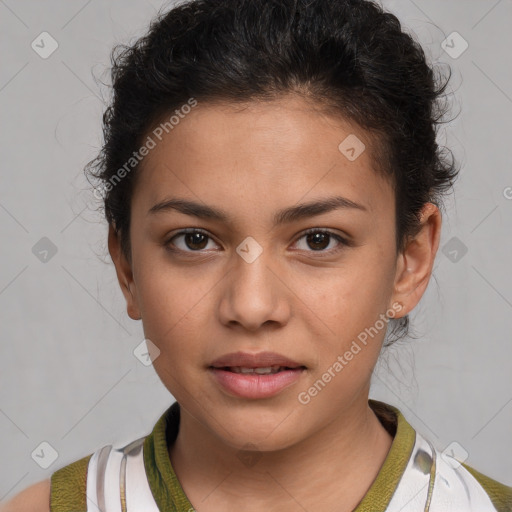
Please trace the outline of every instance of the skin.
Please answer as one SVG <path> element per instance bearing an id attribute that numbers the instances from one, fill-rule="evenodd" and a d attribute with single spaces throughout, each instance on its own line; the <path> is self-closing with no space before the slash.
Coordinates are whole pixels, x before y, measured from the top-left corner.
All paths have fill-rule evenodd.
<path id="1" fill-rule="evenodd" d="M 0 503 L 0 512 L 50 512 L 50 500 L 51 480 L 47 479 L 36 483 L 25 489 L 5 503 Z"/>
<path id="2" fill-rule="evenodd" d="M 402 307 L 395 319 L 414 309 L 428 285 L 440 237 L 441 215 L 436 206 L 426 203 L 421 216 L 422 228 L 401 254 L 396 254 L 394 196 L 390 183 L 375 174 L 370 156 L 371 141 L 362 129 L 342 119 L 324 115 L 304 100 L 292 95 L 269 102 L 248 104 L 243 110 L 227 104 L 198 104 L 145 158 L 131 204 L 131 263 L 122 255 L 119 239 L 111 226 L 109 233 L 109 248 L 131 319 L 142 319 L 145 336 L 161 350 L 153 365 L 163 383 L 181 405 L 181 423 L 177 439 L 168 454 L 186 495 L 198 512 L 208 512 L 239 508 L 248 511 L 353 510 L 371 486 L 393 441 L 368 405 L 370 381 L 385 335 L 385 327 L 307 404 L 299 403 L 298 394 L 309 389 L 362 332 L 393 307 Z M 276 351 L 308 367 L 299 380 L 274 397 L 253 400 L 231 396 L 215 383 L 207 368 L 216 357 L 239 350 L 251 352 Z M 275 227 L 272 215 L 280 209 L 337 195 L 363 205 L 367 210 L 339 209 Z M 186 199 L 226 211 L 228 222 L 199 218 L 172 210 L 149 214 L 150 207 L 170 197 Z M 368 148 L 354 161 L 349 161 L 337 148 L 349 134 L 355 134 Z M 262 254 L 249 264 L 235 250 L 250 235 L 262 247 Z M 352 245 L 344 245 L 331 236 L 315 243 L 302 233 L 311 227 L 350 238 Z M 184 228 L 200 228 L 209 234 L 205 239 L 182 236 L 169 240 Z M 245 465 L 239 456 L 249 443 L 255 446 L 246 453 L 259 455 L 256 463 Z"/>

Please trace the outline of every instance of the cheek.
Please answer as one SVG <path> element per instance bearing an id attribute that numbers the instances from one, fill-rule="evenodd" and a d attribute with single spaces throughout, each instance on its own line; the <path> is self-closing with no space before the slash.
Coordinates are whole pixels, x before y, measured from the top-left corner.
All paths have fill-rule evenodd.
<path id="1" fill-rule="evenodd" d="M 368 382 L 379 355 L 389 322 L 385 316 L 389 303 L 392 281 L 389 277 L 390 271 L 385 261 L 380 258 L 379 252 L 369 249 L 359 252 L 356 258 L 345 266 L 334 269 L 330 275 L 317 283 L 307 302 L 311 309 L 315 314 L 307 324 L 307 329 L 317 332 L 316 340 L 311 347 L 318 355 L 318 366 L 315 370 L 313 381 L 319 380 L 332 382 L 324 396 L 335 401 L 339 399 L 337 393 L 344 389 L 342 396 L 346 396 L 348 390 L 355 392 Z M 328 339 L 324 339 L 327 332 Z M 325 374 L 330 370 L 331 374 Z"/>
<path id="2" fill-rule="evenodd" d="M 385 313 L 388 308 L 388 302 L 392 292 L 392 274 L 390 265 L 374 256 L 373 250 L 360 251 L 352 258 L 345 260 L 344 264 L 323 275 L 312 288 L 309 280 L 309 292 L 306 297 L 309 305 L 329 326 L 333 326 L 332 330 L 344 337 L 348 335 L 356 335 L 357 331 L 371 326 L 381 313 Z M 304 279 L 304 287 L 309 279 Z"/>
<path id="3" fill-rule="evenodd" d="M 171 330 L 176 323 L 194 307 L 200 296 L 205 294 L 207 290 L 206 286 L 203 282 L 201 275 L 192 271 L 172 264 L 172 260 L 163 247 L 157 247 L 147 242 L 141 244 L 134 260 L 134 279 L 136 283 L 138 298 L 143 318 L 149 326 L 158 326 L 160 331 L 165 329 Z"/>
<path id="4" fill-rule="evenodd" d="M 382 283 L 375 275 L 371 279 L 365 274 L 355 273 L 330 280 L 331 293 L 324 293 L 312 298 L 312 302 L 322 321 L 316 321 L 317 328 L 313 322 L 306 325 L 311 334 L 316 330 L 317 334 L 311 343 L 311 350 L 318 355 L 317 364 L 308 383 L 309 388 L 301 391 L 313 394 L 317 393 L 316 405 L 319 414 L 327 404 L 335 404 L 339 407 L 346 407 L 345 402 L 368 386 L 384 340 L 388 324 L 384 316 L 387 308 L 380 287 Z M 327 339 L 319 335 L 328 332 Z M 322 325 L 329 325 L 328 331 Z"/>
<path id="5" fill-rule="evenodd" d="M 164 359 L 170 364 L 177 367 L 179 361 L 183 360 L 197 358 L 198 349 L 196 340 L 200 339 L 199 333 L 204 331 L 205 327 L 202 322 L 205 317 L 204 308 L 208 301 L 207 294 L 212 288 L 200 278 L 190 279 L 178 270 L 160 263 L 146 266 L 136 275 L 138 295 L 145 335 L 159 348 Z"/>

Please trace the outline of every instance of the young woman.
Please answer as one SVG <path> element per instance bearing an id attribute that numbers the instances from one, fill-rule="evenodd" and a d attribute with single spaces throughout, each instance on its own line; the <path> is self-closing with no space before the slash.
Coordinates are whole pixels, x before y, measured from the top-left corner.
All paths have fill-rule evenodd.
<path id="1" fill-rule="evenodd" d="M 200 0 L 184 3 L 154 20 L 147 35 L 114 55 L 113 100 L 104 117 L 105 146 L 88 169 L 99 179 L 109 228 L 108 243 L 130 318 L 142 320 L 149 356 L 161 380 L 175 399 L 147 436 L 122 447 L 106 446 L 59 470 L 19 498 L 12 510 L 167 512 L 284 511 L 382 512 L 386 511 L 479 512 L 512 510 L 512 489 L 484 475 L 435 446 L 412 427 L 396 407 L 369 398 L 371 376 L 383 345 L 407 333 L 408 313 L 417 305 L 429 282 L 440 238 L 442 197 L 452 186 L 458 171 L 449 153 L 436 145 L 436 129 L 443 113 L 441 99 L 447 82 L 429 66 L 419 45 L 401 29 L 398 19 L 372 2 L 360 0 Z"/>

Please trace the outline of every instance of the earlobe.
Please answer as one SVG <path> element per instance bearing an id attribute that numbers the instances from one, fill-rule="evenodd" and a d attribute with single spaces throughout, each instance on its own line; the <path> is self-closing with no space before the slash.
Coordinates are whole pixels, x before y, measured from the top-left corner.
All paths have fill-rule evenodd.
<path id="1" fill-rule="evenodd" d="M 118 281 L 122 292 L 125 298 L 127 305 L 127 312 L 130 318 L 134 320 L 140 320 L 141 317 L 137 299 L 136 288 L 133 277 L 132 266 L 127 260 L 121 248 L 120 238 L 114 227 L 109 224 L 108 243 L 109 252 L 115 267 Z"/>
<path id="2" fill-rule="evenodd" d="M 441 228 L 441 215 L 439 209 L 433 203 L 426 203 L 421 211 L 420 220 L 420 228 L 417 234 L 409 240 L 403 252 L 399 255 L 395 277 L 395 284 L 392 302 L 398 302 L 402 304 L 403 308 L 400 313 L 400 317 L 404 316 L 415 307 L 423 295 L 430 279 L 435 258 L 439 244 Z"/>

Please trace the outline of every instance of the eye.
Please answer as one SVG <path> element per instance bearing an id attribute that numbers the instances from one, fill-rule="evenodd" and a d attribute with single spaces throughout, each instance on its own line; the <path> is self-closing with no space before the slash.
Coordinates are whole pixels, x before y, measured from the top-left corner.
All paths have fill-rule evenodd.
<path id="1" fill-rule="evenodd" d="M 211 238 L 205 231 L 195 228 L 192 228 L 180 231 L 168 240 L 165 245 L 170 251 L 179 250 L 185 252 L 201 252 L 202 250 L 207 248 L 208 242 Z M 177 243 L 176 240 L 181 240 L 181 243 Z"/>
<path id="2" fill-rule="evenodd" d="M 311 228 L 304 233 L 298 240 L 305 239 L 305 243 L 306 247 L 298 248 L 301 250 L 305 250 L 309 252 L 315 252 L 330 253 L 340 251 L 344 246 L 348 246 L 351 244 L 345 238 L 333 232 L 316 228 Z M 333 249 L 325 250 L 329 246 L 333 239 L 338 242 L 338 246 Z M 312 249 L 312 251 L 308 251 L 308 247 Z"/>
<path id="3" fill-rule="evenodd" d="M 340 251 L 344 246 L 350 246 L 350 242 L 346 239 L 338 234 L 330 231 L 316 228 L 311 228 L 301 235 L 298 241 L 305 239 L 306 247 L 299 247 L 299 250 L 304 250 L 308 252 L 315 252 L 328 253 Z M 171 237 L 164 245 L 171 251 L 194 252 L 201 252 L 208 249 L 208 241 L 212 240 L 210 236 L 207 232 L 197 228 L 191 228 L 181 231 Z M 333 249 L 324 250 L 330 246 L 333 239 L 338 242 L 338 246 Z"/>

